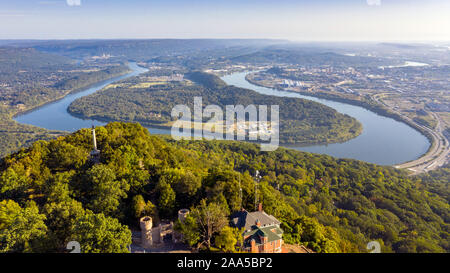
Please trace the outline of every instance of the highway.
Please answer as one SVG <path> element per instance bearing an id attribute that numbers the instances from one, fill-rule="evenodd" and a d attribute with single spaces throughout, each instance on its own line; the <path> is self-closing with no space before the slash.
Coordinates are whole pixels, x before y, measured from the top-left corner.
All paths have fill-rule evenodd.
<path id="1" fill-rule="evenodd" d="M 433 130 L 425 126 L 420 125 L 416 123 L 417 126 L 427 131 L 432 135 L 433 139 L 434 145 L 425 155 L 420 158 L 416 160 L 395 166 L 395 167 L 400 168 L 406 168 L 411 171 L 415 174 L 417 174 L 433 170 L 445 164 L 448 160 L 450 150 L 448 141 L 443 133 L 442 123 L 439 117 L 435 113 L 429 112 L 437 121 L 437 127 Z"/>
<path id="2" fill-rule="evenodd" d="M 387 107 L 393 112 L 398 114 L 408 121 L 414 124 L 418 127 L 430 133 L 433 139 L 433 145 L 428 152 L 421 157 L 415 160 L 394 166 L 394 167 L 403 169 L 407 169 L 415 175 L 433 170 L 442 166 L 449 160 L 450 152 L 450 147 L 449 143 L 447 139 L 443 133 L 444 128 L 443 128 L 441 119 L 438 115 L 432 112 L 427 112 L 430 114 L 436 119 L 437 123 L 436 127 L 434 130 L 428 127 L 421 125 L 392 108 L 383 102 L 379 100 L 377 95 L 371 97 L 377 102 L 382 104 Z"/>

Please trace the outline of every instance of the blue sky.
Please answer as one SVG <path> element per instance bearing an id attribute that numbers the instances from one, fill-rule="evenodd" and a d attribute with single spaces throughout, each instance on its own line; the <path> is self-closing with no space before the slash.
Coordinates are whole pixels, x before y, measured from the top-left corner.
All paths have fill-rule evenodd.
<path id="1" fill-rule="evenodd" d="M 106 38 L 278 38 L 302 41 L 450 41 L 450 1 L 446 0 L 262 0 L 82 0 L 0 0 L 0 39 L 57 39 Z"/>

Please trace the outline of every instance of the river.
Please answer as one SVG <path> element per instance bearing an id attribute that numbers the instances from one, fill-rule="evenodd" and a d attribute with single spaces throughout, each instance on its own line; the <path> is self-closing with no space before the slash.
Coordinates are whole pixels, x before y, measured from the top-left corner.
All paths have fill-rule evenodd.
<path id="1" fill-rule="evenodd" d="M 350 158 L 383 165 L 393 165 L 413 160 L 418 158 L 428 150 L 430 144 L 427 138 L 419 132 L 408 125 L 390 118 L 381 116 L 362 107 L 315 97 L 302 95 L 294 92 L 281 91 L 274 89 L 257 86 L 246 81 L 245 77 L 249 72 L 237 73 L 221 77 L 227 84 L 254 90 L 261 94 L 288 97 L 302 98 L 321 103 L 334 109 L 341 113 L 346 114 L 355 118 L 363 125 L 363 132 L 357 137 L 346 142 L 326 145 L 318 145 L 303 147 L 289 147 L 294 149 L 314 153 L 327 154 L 335 157 L 344 158 Z"/>
<path id="2" fill-rule="evenodd" d="M 129 67 L 133 70 L 130 73 L 107 80 L 93 85 L 82 91 L 70 94 L 61 99 L 32 110 L 17 116 L 13 119 L 20 123 L 33 125 L 51 130 L 67 131 L 72 132 L 84 128 L 90 128 L 92 125 L 99 126 L 105 125 L 105 123 L 95 120 L 78 118 L 71 115 L 67 112 L 67 109 L 72 102 L 77 99 L 91 94 L 114 82 L 119 81 L 126 78 L 135 76 L 148 71 L 148 69 L 140 67 L 134 62 L 130 62 Z M 163 130 L 151 128 L 148 130 L 154 134 L 164 134 L 168 132 L 167 130 Z"/>
<path id="3" fill-rule="evenodd" d="M 362 123 L 363 131 L 361 135 L 344 143 L 303 147 L 295 146 L 291 148 L 303 151 L 330 155 L 335 157 L 356 159 L 383 165 L 393 165 L 416 159 L 426 152 L 430 145 L 427 138 L 414 129 L 405 124 L 386 117 L 381 116 L 361 107 L 333 101 L 257 86 L 246 81 L 245 77 L 248 72 L 243 72 L 225 76 L 221 78 L 228 84 L 251 89 L 263 94 L 278 96 L 295 97 L 303 98 L 318 102 L 333 108 L 340 112 L 354 117 Z M 79 92 L 68 95 L 64 98 L 15 117 L 14 120 L 20 123 L 33 125 L 51 130 L 75 131 L 81 128 L 87 128 L 93 125 L 97 126 L 106 124 L 95 120 L 81 119 L 70 115 L 67 111 L 68 106 L 76 99 L 93 93 L 114 82 L 146 72 L 147 70 L 131 62 L 129 67 L 133 70 L 131 73 L 104 81 Z M 169 134 L 170 130 L 147 128 L 153 134 Z"/>

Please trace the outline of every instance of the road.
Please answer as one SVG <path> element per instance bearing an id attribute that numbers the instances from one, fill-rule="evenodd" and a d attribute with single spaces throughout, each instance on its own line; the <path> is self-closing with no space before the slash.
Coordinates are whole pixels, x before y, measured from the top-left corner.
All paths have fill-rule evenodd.
<path id="1" fill-rule="evenodd" d="M 434 130 L 428 127 L 419 124 L 404 115 L 398 111 L 390 107 L 379 99 L 377 95 L 371 97 L 377 102 L 382 104 L 387 107 L 393 112 L 398 114 L 404 118 L 408 121 L 414 124 L 418 127 L 430 133 L 433 139 L 434 144 L 431 148 L 426 154 L 419 158 L 413 161 L 408 162 L 394 166 L 394 167 L 398 168 L 407 169 L 413 172 L 412 174 L 418 174 L 430 171 L 442 166 L 449 160 L 450 152 L 450 147 L 449 143 L 447 139 L 443 133 L 444 128 L 443 128 L 441 119 L 438 115 L 432 112 L 427 112 L 430 114 L 436 119 L 437 123 L 436 127 Z"/>

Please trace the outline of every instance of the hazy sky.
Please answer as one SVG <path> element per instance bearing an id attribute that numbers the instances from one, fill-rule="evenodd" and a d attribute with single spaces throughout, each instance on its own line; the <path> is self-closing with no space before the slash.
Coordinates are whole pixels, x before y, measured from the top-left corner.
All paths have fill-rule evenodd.
<path id="1" fill-rule="evenodd" d="M 450 41 L 450 0 L 264 0 L 39 0 L 0 0 L 0 39 L 125 38 L 278 38 L 305 41 Z"/>

